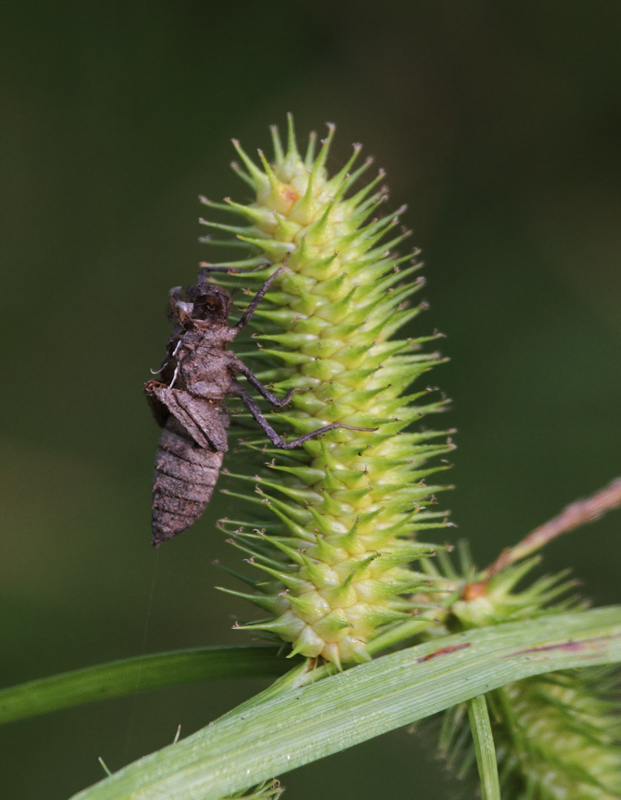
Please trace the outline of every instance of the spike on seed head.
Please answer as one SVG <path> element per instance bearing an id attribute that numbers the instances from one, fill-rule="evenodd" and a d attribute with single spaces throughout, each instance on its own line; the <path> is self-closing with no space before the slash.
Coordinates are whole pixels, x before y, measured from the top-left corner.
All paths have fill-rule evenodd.
<path id="1" fill-rule="evenodd" d="M 280 137 L 279 130 L 277 125 L 271 125 L 270 128 L 275 159 L 277 166 L 281 167 L 284 162 L 284 154 Z"/>
<path id="2" fill-rule="evenodd" d="M 287 150 L 287 156 L 289 157 L 298 156 L 298 154 L 293 116 L 290 111 L 287 115 L 287 127 L 288 131 Z"/>

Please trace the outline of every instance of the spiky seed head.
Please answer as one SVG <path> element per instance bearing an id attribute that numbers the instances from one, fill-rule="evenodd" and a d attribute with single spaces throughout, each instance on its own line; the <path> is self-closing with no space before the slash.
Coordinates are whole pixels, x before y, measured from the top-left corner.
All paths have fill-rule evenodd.
<path id="1" fill-rule="evenodd" d="M 326 166 L 335 129 L 333 124 L 315 154 L 315 136 L 310 136 L 305 155 L 300 155 L 290 117 L 286 148 L 273 127 L 273 162 L 261 151 L 256 161 L 234 140 L 243 168 L 235 167 L 254 191 L 254 200 L 245 206 L 228 200 L 224 208 L 242 218 L 242 227 L 220 225 L 250 247 L 249 258 L 225 264 L 242 272 L 213 279 L 232 287 L 259 287 L 276 265 L 285 265 L 256 313 L 260 348 L 241 345 L 241 353 L 256 369 L 257 377 L 279 393 L 296 388 L 290 407 L 269 417 L 277 429 L 288 429 L 297 436 L 336 422 L 371 430 L 334 430 L 287 453 L 268 447 L 260 436 L 249 444 L 253 457 L 252 474 L 237 476 L 255 483 L 259 495 L 244 495 L 261 516 L 241 525 L 246 532 L 271 523 L 269 535 L 247 540 L 243 547 L 254 554 L 253 563 L 271 581 L 281 609 L 274 619 L 244 626 L 292 642 L 291 654 L 323 658 L 338 665 L 368 660 L 367 644 L 379 631 L 419 612 L 404 596 L 416 584 L 408 563 L 435 551 L 431 545 L 412 545 L 418 532 L 447 524 L 445 513 L 427 507 L 446 486 L 427 481 L 446 465 L 426 466 L 430 458 L 450 453 L 454 446 L 445 433 L 420 428 L 422 418 L 446 410 L 446 400 L 429 388 L 410 392 L 410 386 L 443 359 L 436 352 L 426 353 L 424 346 L 437 336 L 399 339 L 393 336 L 426 306 L 411 303 L 423 286 L 411 254 L 400 256 L 395 249 L 409 234 L 398 227 L 403 208 L 382 217 L 377 208 L 387 200 L 386 188 L 376 188 L 384 173 L 365 185 L 358 184 L 372 161 L 355 166 L 362 146 L 355 144 L 350 160 L 331 178 Z M 254 256 L 266 267 L 253 272 L 248 270 Z M 256 600 L 266 608 L 263 591 Z"/>

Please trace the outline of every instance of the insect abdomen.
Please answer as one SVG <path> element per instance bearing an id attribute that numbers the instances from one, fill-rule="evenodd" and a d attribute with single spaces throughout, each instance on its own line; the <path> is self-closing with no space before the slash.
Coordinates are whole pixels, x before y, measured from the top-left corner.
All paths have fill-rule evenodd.
<path id="1" fill-rule="evenodd" d="M 152 545 L 158 548 L 162 542 L 187 530 L 203 513 L 212 495 L 222 463 L 223 453 L 198 446 L 178 420 L 171 414 L 161 435 L 155 458 L 155 469 L 153 486 Z"/>

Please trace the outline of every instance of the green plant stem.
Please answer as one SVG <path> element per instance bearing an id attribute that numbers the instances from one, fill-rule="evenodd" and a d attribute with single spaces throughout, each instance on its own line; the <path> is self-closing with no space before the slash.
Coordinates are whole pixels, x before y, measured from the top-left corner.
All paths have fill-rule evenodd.
<path id="1" fill-rule="evenodd" d="M 489 717 L 489 713 L 486 699 L 484 695 L 480 695 L 468 701 L 467 705 L 471 731 L 472 733 L 481 785 L 481 794 L 482 800 L 501 800 L 496 754 L 494 741 Z"/>
<path id="2" fill-rule="evenodd" d="M 239 709 L 176 744 L 145 757 L 75 796 L 75 800 L 150 800 L 163 797 L 187 800 L 217 800 L 274 776 L 316 760 L 528 676 L 559 670 L 621 661 L 621 606 L 545 617 L 539 619 L 472 630 L 396 652 L 306 687 L 291 689 L 253 706 Z"/>
<path id="3" fill-rule="evenodd" d="M 203 648 L 143 656 L 91 667 L 37 680 L 0 690 L 0 724 L 94 701 L 126 695 L 166 686 L 197 681 L 230 678 L 278 676 L 291 669 L 291 662 L 277 655 L 280 648 L 267 646 L 236 646 Z"/>
<path id="4" fill-rule="evenodd" d="M 514 547 L 505 549 L 499 556 L 494 563 L 487 568 L 483 574 L 486 580 L 509 565 L 523 559 L 540 549 L 559 536 L 580 526 L 597 520 L 606 513 L 621 506 L 621 478 L 615 478 L 610 484 L 586 499 L 575 501 L 568 506 L 557 516 L 538 527 Z"/>

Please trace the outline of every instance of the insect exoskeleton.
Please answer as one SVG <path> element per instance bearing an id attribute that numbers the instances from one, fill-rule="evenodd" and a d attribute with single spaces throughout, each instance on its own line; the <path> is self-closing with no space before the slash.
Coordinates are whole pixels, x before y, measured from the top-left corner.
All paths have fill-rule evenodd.
<path id="1" fill-rule="evenodd" d="M 201 516 L 210 500 L 227 450 L 227 430 L 229 422 L 225 401 L 228 395 L 239 398 L 276 447 L 290 449 L 335 428 L 361 429 L 339 423 L 328 424 L 287 443 L 269 424 L 257 403 L 235 379 L 239 373 L 274 407 L 283 407 L 291 400 L 293 389 L 280 399 L 271 393 L 227 346 L 248 322 L 277 275 L 282 271 L 282 267 L 274 272 L 257 293 L 237 324 L 229 327 L 228 320 L 233 304 L 227 289 L 207 282 L 207 270 L 201 270 L 197 284 L 187 288 L 183 300 L 181 286 L 171 289 L 169 318 L 177 324 L 168 342 L 166 357 L 157 378 L 145 384 L 145 393 L 156 420 L 163 428 L 156 454 L 153 487 L 152 544 L 156 547 L 186 530 Z"/>

